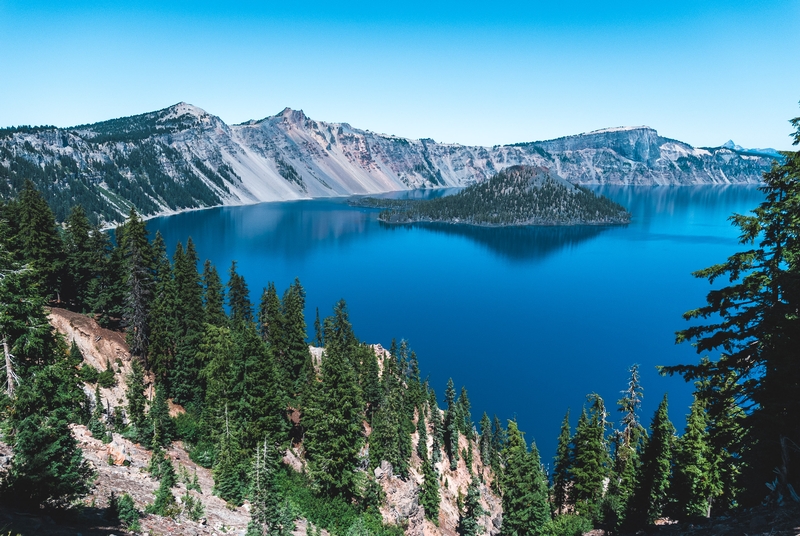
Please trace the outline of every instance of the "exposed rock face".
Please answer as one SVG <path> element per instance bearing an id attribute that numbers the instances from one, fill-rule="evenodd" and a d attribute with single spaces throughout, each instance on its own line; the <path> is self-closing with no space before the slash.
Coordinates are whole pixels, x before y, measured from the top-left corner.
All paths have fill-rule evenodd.
<path id="1" fill-rule="evenodd" d="M 181 103 L 160 111 L 78 127 L 23 130 L 0 135 L 0 190 L 12 194 L 24 178 L 32 178 L 48 198 L 59 219 L 65 218 L 71 205 L 78 201 L 110 221 L 121 219 L 133 200 L 143 214 L 165 214 L 192 208 L 305 198 L 377 193 L 386 191 L 465 185 L 484 180 L 512 165 L 545 166 L 573 183 L 660 184 L 757 183 L 773 159 L 769 150 L 749 151 L 731 144 L 718 148 L 698 149 L 681 142 L 662 137 L 646 126 L 609 129 L 554 140 L 493 147 L 478 147 L 438 143 L 429 139 L 413 140 L 356 129 L 345 123 L 326 123 L 308 118 L 302 111 L 287 109 L 272 117 L 232 126 L 196 107 Z"/>

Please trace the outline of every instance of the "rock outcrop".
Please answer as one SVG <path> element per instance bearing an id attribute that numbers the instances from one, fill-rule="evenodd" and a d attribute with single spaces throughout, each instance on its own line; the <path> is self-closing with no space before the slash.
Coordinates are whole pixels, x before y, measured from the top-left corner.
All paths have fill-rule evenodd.
<path id="1" fill-rule="evenodd" d="M 429 139 L 414 140 L 357 129 L 346 123 L 327 123 L 309 118 L 300 110 L 286 109 L 276 115 L 230 127 L 219 118 L 189 104 L 181 103 L 160 111 L 70 128 L 40 127 L 0 130 L 0 184 L 11 195 L 25 177 L 34 180 L 62 221 L 76 201 L 108 221 L 119 221 L 133 203 L 145 215 L 167 214 L 193 208 L 318 197 L 329 197 L 423 188 L 463 186 L 488 179 L 500 170 L 516 165 L 544 166 L 573 183 L 592 184 L 710 184 L 757 183 L 776 155 L 770 150 L 747 150 L 733 144 L 712 148 L 698 148 L 661 136 L 649 127 L 614 128 L 546 141 L 487 147 L 439 143 Z"/>

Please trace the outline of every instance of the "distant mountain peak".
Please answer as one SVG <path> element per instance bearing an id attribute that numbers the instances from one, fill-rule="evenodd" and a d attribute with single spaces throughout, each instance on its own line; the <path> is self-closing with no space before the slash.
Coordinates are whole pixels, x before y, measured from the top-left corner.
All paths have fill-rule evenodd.
<path id="1" fill-rule="evenodd" d="M 168 116 L 177 117 L 184 115 L 189 115 L 200 118 L 210 115 L 204 110 L 191 104 L 182 101 L 164 109 L 168 112 Z"/>

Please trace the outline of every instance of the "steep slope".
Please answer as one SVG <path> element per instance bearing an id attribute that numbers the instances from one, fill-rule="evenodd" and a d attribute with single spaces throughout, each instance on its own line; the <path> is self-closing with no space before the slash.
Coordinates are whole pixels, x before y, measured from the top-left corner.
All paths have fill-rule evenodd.
<path id="1" fill-rule="evenodd" d="M 648 127 L 615 128 L 546 141 L 485 148 L 439 143 L 429 139 L 413 140 L 356 129 L 345 123 L 326 123 L 308 118 L 303 112 L 288 109 L 265 119 L 229 126 L 219 118 L 189 104 L 179 103 L 164 110 L 72 128 L 30 127 L 0 129 L 0 194 L 7 199 L 20 189 L 25 179 L 32 179 L 47 198 L 59 221 L 65 219 L 72 205 L 80 204 L 103 221 L 119 221 L 133 204 L 145 215 L 167 214 L 192 208 L 450 186 L 463 186 L 488 179 L 501 170 L 517 164 L 548 167 L 570 182 L 584 184 L 704 184 L 757 183 L 775 155 L 769 150 L 746 150 L 729 143 L 722 147 L 700 149 L 661 136 Z"/>

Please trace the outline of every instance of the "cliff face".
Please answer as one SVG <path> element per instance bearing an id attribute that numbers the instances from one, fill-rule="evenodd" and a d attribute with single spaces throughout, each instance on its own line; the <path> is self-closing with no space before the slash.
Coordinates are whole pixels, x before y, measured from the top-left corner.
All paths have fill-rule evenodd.
<path id="1" fill-rule="evenodd" d="M 70 128 L 41 127 L 0 130 L 0 195 L 10 196 L 20 189 L 24 178 L 34 180 L 62 221 L 77 202 L 107 221 L 119 220 L 133 203 L 143 215 L 166 214 L 192 208 L 306 198 L 378 193 L 387 191 L 466 185 L 479 182 L 512 165 L 544 166 L 575 184 L 708 184 L 757 183 L 772 161 L 773 152 L 751 152 L 734 145 L 704 149 L 659 136 L 651 127 L 614 128 L 554 140 L 493 147 L 480 147 L 438 143 L 428 139 L 413 140 L 356 129 L 345 123 L 326 123 L 308 118 L 302 111 L 288 109 L 259 121 L 229 126 L 219 118 L 189 104 L 181 103 L 160 111 Z"/>

